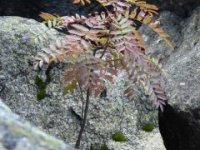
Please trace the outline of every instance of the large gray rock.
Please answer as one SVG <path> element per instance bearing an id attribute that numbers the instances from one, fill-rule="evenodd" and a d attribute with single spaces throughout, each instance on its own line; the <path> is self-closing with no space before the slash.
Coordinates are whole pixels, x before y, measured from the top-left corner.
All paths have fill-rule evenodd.
<path id="1" fill-rule="evenodd" d="M 37 101 L 36 95 L 38 90 L 35 82 L 35 78 L 37 74 L 33 69 L 34 55 L 44 47 L 48 47 L 48 43 L 52 43 L 58 38 L 62 38 L 62 35 L 54 30 L 47 31 L 47 27 L 33 20 L 30 20 L 18 17 L 1 17 L 0 20 L 0 70 L 0 96 L 11 109 L 22 117 L 30 121 L 38 127 L 55 136 L 68 142 L 72 145 L 75 144 L 80 126 L 82 101 L 75 95 L 71 95 L 63 97 L 63 86 L 61 82 L 62 73 L 62 66 L 57 66 L 57 68 L 53 68 L 50 73 L 52 80 L 47 86 L 45 99 L 41 101 Z M 83 149 L 88 149 L 89 144 L 106 144 L 112 147 L 119 146 L 123 147 L 128 144 L 131 149 L 140 150 L 151 150 L 153 149 L 164 150 L 164 148 L 159 133 L 156 129 L 150 134 L 140 131 L 143 125 L 150 123 L 157 125 L 157 112 L 153 109 L 145 96 L 139 98 L 135 96 L 135 100 L 127 100 L 123 95 L 124 76 L 122 76 L 118 78 L 117 77 L 114 85 L 108 85 L 108 98 L 96 99 L 92 98 L 88 118 L 87 126 L 83 135 L 83 140 L 82 145 Z M 119 143 L 112 141 L 111 135 L 118 130 L 122 131 L 128 139 L 128 141 L 124 143 Z M 33 39 L 39 34 L 45 34 L 46 31 L 48 35 L 47 41 L 36 43 L 35 44 Z M 46 78 L 44 70 L 39 73 L 39 75 L 42 79 Z M 153 140 L 157 144 L 152 144 Z"/>
<path id="2" fill-rule="evenodd" d="M 168 150 L 196 150 L 200 149 L 200 143 L 198 142 L 200 139 L 200 71 L 199 73 L 200 60 L 200 8 L 197 8 L 188 19 L 182 20 L 174 14 L 169 12 L 163 12 L 161 15 L 162 21 L 166 24 L 162 26 L 169 34 L 174 44 L 175 48 L 174 50 L 167 50 L 156 34 L 155 34 L 150 31 L 146 31 L 144 36 L 148 43 L 151 43 L 149 47 L 149 52 L 156 57 L 160 52 L 163 56 L 162 61 L 164 68 L 168 74 L 168 78 L 163 80 L 163 85 L 165 89 L 167 95 L 169 99 L 169 104 L 165 107 L 165 111 L 159 113 L 159 120 L 160 130 L 164 140 L 165 145 Z M 143 32 L 144 28 L 142 27 L 141 31 Z M 155 50 L 157 46 L 160 49 Z"/>
<path id="3" fill-rule="evenodd" d="M 28 123 L 15 114 L 11 112 L 11 110 L 3 103 L 1 99 L 0 100 L 0 149 L 3 150 L 73 150 L 73 148 L 54 138 L 46 134 L 32 126 Z"/>

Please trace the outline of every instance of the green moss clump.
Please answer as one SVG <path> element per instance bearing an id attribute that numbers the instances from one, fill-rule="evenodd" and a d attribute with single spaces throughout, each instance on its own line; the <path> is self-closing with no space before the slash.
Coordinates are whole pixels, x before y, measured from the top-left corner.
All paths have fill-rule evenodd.
<path id="1" fill-rule="evenodd" d="M 104 144 L 104 146 L 103 144 L 100 148 L 100 150 L 109 150 L 108 146 Z"/>
<path id="2" fill-rule="evenodd" d="M 90 150 L 95 150 L 94 144 L 93 146 L 91 143 L 90 148 Z"/>
<path id="3" fill-rule="evenodd" d="M 50 83 L 52 79 L 50 74 L 47 74 L 46 81 L 48 83 Z"/>
<path id="4" fill-rule="evenodd" d="M 152 132 L 154 128 L 154 124 L 150 123 L 146 124 L 142 127 L 142 131 L 143 130 L 147 132 Z"/>
<path id="5" fill-rule="evenodd" d="M 45 98 L 46 97 L 46 93 L 45 89 L 41 89 L 43 90 L 39 90 L 37 93 L 37 100 L 39 101 Z"/>
<path id="6" fill-rule="evenodd" d="M 112 139 L 115 141 L 119 142 L 123 142 L 127 141 L 127 140 L 124 134 L 122 133 L 124 132 L 118 131 L 114 134 L 113 133 Z"/>
<path id="7" fill-rule="evenodd" d="M 47 86 L 46 82 L 44 82 L 37 74 L 35 78 L 35 83 L 37 86 L 37 100 L 39 101 L 45 98 L 46 96 L 46 86 Z"/>
<path id="8" fill-rule="evenodd" d="M 35 80 L 35 84 L 36 84 L 38 89 L 45 89 L 46 87 L 46 83 L 37 75 L 36 74 Z"/>
<path id="9" fill-rule="evenodd" d="M 52 80 L 50 72 L 51 72 L 52 66 L 54 64 L 50 65 L 47 69 L 45 73 L 46 75 L 46 81 L 45 82 L 49 84 L 51 81 Z"/>
<path id="10" fill-rule="evenodd" d="M 103 145 L 99 147 L 92 144 L 90 147 L 90 150 L 110 150 L 106 144 Z"/>
<path id="11" fill-rule="evenodd" d="M 52 68 L 51 64 L 47 69 L 45 73 L 46 77 L 46 80 L 44 81 L 38 76 L 40 75 L 36 75 L 35 79 L 35 83 L 37 86 L 37 100 L 39 101 L 45 98 L 46 96 L 46 89 L 47 85 L 51 82 L 52 78 L 51 77 L 50 72 Z"/>

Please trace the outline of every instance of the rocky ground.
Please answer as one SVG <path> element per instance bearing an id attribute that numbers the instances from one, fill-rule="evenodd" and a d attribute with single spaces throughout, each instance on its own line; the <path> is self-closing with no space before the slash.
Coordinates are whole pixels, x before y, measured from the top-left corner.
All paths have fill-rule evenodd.
<path id="1" fill-rule="evenodd" d="M 180 11 L 166 11 L 179 6 L 184 7 L 195 8 L 194 3 L 189 3 L 192 1 L 177 1 L 168 5 L 159 5 L 164 11 L 161 12 L 161 20 L 163 28 L 168 32 L 174 45 L 174 49 L 170 49 L 155 33 L 142 26 L 140 30 L 147 44 L 149 54 L 156 57 L 160 55 L 164 69 L 168 74 L 168 78 L 163 79 L 163 85 L 169 98 L 169 102 L 164 113 L 159 112 L 159 124 L 161 135 L 158 130 L 157 113 L 151 106 L 148 100 L 145 96 L 136 96 L 134 100 L 130 101 L 123 96 L 123 92 L 124 76 L 117 78 L 115 85 L 108 85 L 108 94 L 106 98 L 92 99 L 88 121 L 86 130 L 83 136 L 82 149 L 87 149 L 91 144 L 100 145 L 106 144 L 110 149 L 119 150 L 165 150 L 165 146 L 169 150 L 198 150 L 200 146 L 198 141 L 200 136 L 199 123 L 199 94 L 200 64 L 199 60 L 200 34 L 200 9 L 191 10 L 184 9 L 188 15 L 179 15 Z M 44 70 L 39 73 L 33 70 L 34 57 L 41 48 L 47 46 L 58 38 L 62 38 L 63 34 L 53 30 L 48 31 L 47 40 L 35 43 L 35 39 L 38 34 L 45 34 L 48 29 L 43 25 L 35 20 L 18 17 L 0 17 L 0 97 L 3 101 L 0 106 L 1 121 L 10 120 L 19 124 L 20 120 L 12 119 L 14 114 L 6 116 L 8 112 L 7 106 L 22 118 L 28 120 L 34 125 L 46 132 L 68 143 L 73 146 L 76 140 L 81 119 L 81 109 L 82 103 L 76 96 L 78 95 L 63 96 L 62 73 L 62 66 L 58 66 L 52 69 L 48 75 L 52 77 L 51 82 L 46 85 L 46 89 L 45 98 L 41 101 L 37 101 L 37 95 L 39 91 L 36 81 L 37 76 L 44 80 L 47 76 Z M 117 142 L 112 139 L 112 135 L 117 131 L 121 131 L 128 140 L 125 142 Z M 144 132 L 141 127 L 151 122 L 155 128 L 152 132 Z M 9 149 L 14 149 L 11 142 L 6 145 L 1 142 L 0 148 Z M 1 141 L 5 141 L 3 137 L 6 135 L 1 131 L 0 137 Z M 37 133 L 36 129 L 29 125 L 28 130 L 32 130 Z M 26 130 L 26 125 L 24 125 L 20 131 Z M 29 147 L 34 149 L 35 144 Z M 162 142 L 161 134 L 165 143 Z M 15 144 L 20 142 L 19 138 Z M 9 126 L 7 123 L 2 126 Z M 199 2 L 195 0 L 195 5 Z M 52 2 L 49 6 L 53 6 Z M 45 149 L 53 149 L 48 147 Z M 39 145 L 36 140 L 36 145 Z M 157 3 L 163 2 L 161 0 Z"/>
<path id="2" fill-rule="evenodd" d="M 159 112 L 159 120 L 160 130 L 164 140 L 165 145 L 168 150 L 197 150 L 200 148 L 199 139 L 200 132 L 199 127 L 199 101 L 200 95 L 199 88 L 199 81 L 200 77 L 199 70 L 200 60 L 199 62 L 200 42 L 200 7 L 191 12 L 192 15 L 188 18 L 184 19 L 177 16 L 170 12 L 163 12 L 161 15 L 163 27 L 169 34 L 174 45 L 175 46 L 173 50 L 168 49 L 160 39 L 152 32 L 143 28 L 141 30 L 144 34 L 144 40 L 151 45 L 149 48 L 149 53 L 155 57 L 161 54 L 162 62 L 164 68 L 168 74 L 167 78 L 163 80 L 163 85 L 168 96 L 169 100 L 169 105 L 166 106 L 164 113 Z M 155 50 L 156 48 L 160 51 Z"/>
<path id="3" fill-rule="evenodd" d="M 39 73 L 33 70 L 33 63 L 35 54 L 43 47 L 47 45 L 58 37 L 62 38 L 62 34 L 54 30 L 47 32 L 49 32 L 47 41 L 35 44 L 34 38 L 40 33 L 46 32 L 47 28 L 43 25 L 35 21 L 18 17 L 1 17 L 0 22 L 1 30 L 0 28 L 1 64 L 1 68 L 0 72 L 1 76 L 1 90 L 0 95 L 4 102 L 16 113 L 25 119 L 31 121 L 34 125 L 59 138 L 66 141 L 74 146 L 80 126 L 81 114 L 81 106 L 82 102 L 74 95 L 63 97 L 62 75 L 60 70 L 57 68 L 52 69 L 50 73 L 52 80 L 47 86 L 45 98 L 41 101 L 37 100 L 38 89 L 36 83 L 36 76 L 39 75 L 42 79 L 46 78 L 45 73 L 43 71 Z M 153 149 L 157 147 L 157 149 L 164 149 L 160 135 L 157 129 L 151 134 L 147 134 L 141 131 L 142 126 L 146 124 L 151 123 L 157 126 L 157 111 L 151 108 L 151 106 L 146 97 L 140 97 L 141 101 L 136 96 L 134 100 L 130 101 L 123 96 L 123 90 L 124 78 L 122 75 L 120 78 L 116 78 L 116 83 L 113 85 L 108 85 L 108 94 L 106 98 L 92 99 L 90 107 L 88 121 L 86 130 L 83 136 L 83 149 L 88 149 L 88 146 L 92 144 L 105 144 L 113 146 L 112 136 L 116 131 L 120 131 L 124 133 L 128 140 L 120 146 L 120 142 L 116 144 L 122 149 L 125 144 L 134 149 Z M 157 144 L 154 144 L 146 139 L 152 140 L 146 136 L 148 135 L 155 138 Z M 144 106 L 139 103 L 145 104 Z M 144 144 L 149 142 L 149 144 Z"/>
<path id="4" fill-rule="evenodd" d="M 50 136 L 35 128 L 30 124 L 26 122 L 18 116 L 11 111 L 2 101 L 0 98 L 0 148 L 2 150 L 73 150 L 73 148 L 54 138 Z"/>

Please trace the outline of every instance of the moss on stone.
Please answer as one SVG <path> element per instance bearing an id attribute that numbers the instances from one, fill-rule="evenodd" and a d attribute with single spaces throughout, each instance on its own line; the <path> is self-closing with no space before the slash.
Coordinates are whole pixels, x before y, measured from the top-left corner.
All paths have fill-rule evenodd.
<path id="1" fill-rule="evenodd" d="M 110 150 L 106 144 L 99 146 L 93 145 L 93 144 L 90 146 L 90 150 Z"/>
<path id="2" fill-rule="evenodd" d="M 37 75 L 36 74 L 35 80 L 35 84 L 36 84 L 38 89 L 45 89 L 46 87 L 46 83 Z"/>
<path id="3" fill-rule="evenodd" d="M 113 140 L 118 142 L 122 142 L 127 141 L 127 140 L 124 134 L 122 133 L 124 132 L 118 131 L 114 133 L 112 137 Z"/>
<path id="4" fill-rule="evenodd" d="M 53 65 L 53 62 L 47 69 L 45 73 L 46 74 L 46 78 L 45 82 L 48 84 L 51 82 L 52 78 L 50 73 Z"/>
<path id="5" fill-rule="evenodd" d="M 52 79 L 51 75 L 49 74 L 47 74 L 46 81 L 48 83 L 50 83 Z"/>
<path id="6" fill-rule="evenodd" d="M 39 101 L 45 98 L 46 97 L 46 93 L 45 89 L 42 89 L 38 91 L 37 94 L 37 100 Z"/>
<path id="7" fill-rule="evenodd" d="M 38 76 L 40 75 L 36 75 L 35 79 L 35 83 L 37 86 L 37 100 L 39 101 L 45 98 L 46 96 L 46 89 L 47 85 L 51 82 L 52 78 L 51 77 L 50 72 L 52 68 L 52 66 L 53 64 L 49 66 L 45 72 L 46 78 L 44 82 L 42 79 Z"/>
<path id="8" fill-rule="evenodd" d="M 37 100 L 39 101 L 45 98 L 46 96 L 46 86 L 47 86 L 46 82 L 43 81 L 39 76 L 40 75 L 36 75 L 35 79 L 35 83 L 37 86 Z"/>
<path id="9" fill-rule="evenodd" d="M 150 123 L 145 124 L 142 128 L 142 130 L 146 131 L 147 132 L 152 132 L 154 128 L 154 124 Z"/>
<path id="10" fill-rule="evenodd" d="M 100 148 L 100 150 L 109 150 L 108 146 L 104 144 L 104 146 L 103 144 Z"/>
<path id="11" fill-rule="evenodd" d="M 92 144 L 91 143 L 90 150 L 98 150 L 98 148 L 97 148 Z"/>

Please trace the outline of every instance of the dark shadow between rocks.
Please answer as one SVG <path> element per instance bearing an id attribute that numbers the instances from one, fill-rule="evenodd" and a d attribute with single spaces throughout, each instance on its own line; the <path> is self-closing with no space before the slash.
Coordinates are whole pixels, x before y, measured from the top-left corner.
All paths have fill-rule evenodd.
<path id="1" fill-rule="evenodd" d="M 28 18 L 38 19 L 38 15 L 40 11 L 43 11 L 42 4 L 41 6 L 42 1 L 40 0 L 0 0 L 0 16 L 20 16 Z"/>
<path id="2" fill-rule="evenodd" d="M 200 110 L 198 109 L 186 112 L 177 112 L 177 109 L 176 109 L 171 106 L 167 104 L 165 108 L 164 112 L 159 111 L 159 127 L 164 143 L 165 146 L 167 150 L 199 150 L 200 148 L 200 113 L 199 115 Z"/>
<path id="3" fill-rule="evenodd" d="M 88 6 L 82 6 L 78 4 L 76 5 L 72 3 L 72 0 L 0 0 L 0 16 L 17 16 L 34 19 L 38 21 L 42 21 L 42 20 L 39 16 L 40 12 L 47 12 L 52 14 L 56 14 L 62 16 L 71 15 L 75 15 L 76 13 L 85 15 L 99 8 L 99 5 L 96 3 L 93 4 Z"/>
<path id="4" fill-rule="evenodd" d="M 146 1 L 155 5 L 158 6 L 159 10 L 162 11 L 163 11 L 167 10 L 173 12 L 177 15 L 181 17 L 184 17 L 185 18 L 190 16 L 192 11 L 199 6 L 200 6 L 200 0 L 146 0 Z"/>

